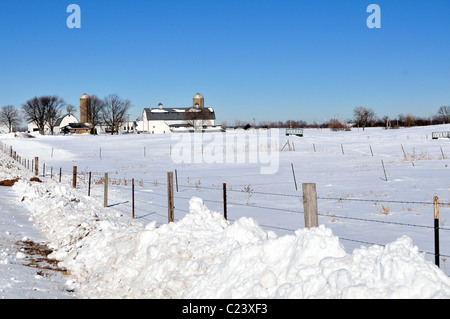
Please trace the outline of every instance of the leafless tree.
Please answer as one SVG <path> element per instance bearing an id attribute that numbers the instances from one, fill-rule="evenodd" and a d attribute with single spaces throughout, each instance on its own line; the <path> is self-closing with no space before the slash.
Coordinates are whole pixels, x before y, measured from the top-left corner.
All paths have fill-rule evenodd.
<path id="1" fill-rule="evenodd" d="M 28 122 L 34 122 L 36 125 L 40 134 L 43 135 L 45 131 L 46 117 L 45 113 L 46 111 L 42 106 L 42 105 L 39 98 L 35 97 L 23 103 L 22 108 Z"/>
<path id="2" fill-rule="evenodd" d="M 91 134 L 96 135 L 96 131 L 95 127 L 101 124 L 102 118 L 102 114 L 105 107 L 105 101 L 97 96 L 95 95 L 91 95 L 90 98 L 90 106 L 88 110 L 88 120 L 92 127 L 91 132 Z"/>
<path id="3" fill-rule="evenodd" d="M 438 111 L 437 113 L 437 117 L 444 123 L 442 124 L 450 123 L 450 106 L 441 106 Z"/>
<path id="4" fill-rule="evenodd" d="M 189 108 L 191 109 L 186 109 L 183 115 L 183 119 L 188 125 L 193 127 L 195 132 L 196 131 L 201 131 L 201 130 L 208 122 L 211 118 L 211 113 L 209 109 L 201 108 Z"/>
<path id="5" fill-rule="evenodd" d="M 117 134 L 119 133 L 119 129 L 121 125 L 124 121 L 126 113 L 131 107 L 131 100 L 125 100 L 121 98 L 116 94 L 111 94 L 104 98 L 104 106 L 101 112 L 101 117 L 103 121 L 110 129 L 112 134 L 116 133 Z"/>
<path id="6" fill-rule="evenodd" d="M 40 134 L 44 136 L 45 130 L 45 126 L 47 123 L 53 135 L 53 131 L 56 121 L 60 115 L 60 110 L 65 104 L 64 100 L 57 96 L 43 96 L 41 97 L 35 97 L 25 102 L 22 106 L 22 108 L 25 114 L 26 118 L 29 122 L 34 122 L 38 128 Z"/>
<path id="7" fill-rule="evenodd" d="M 361 106 L 355 108 L 353 112 L 355 120 L 359 128 L 361 126 L 365 131 L 365 127 L 371 122 L 375 119 L 375 113 L 370 109 Z"/>
<path id="8" fill-rule="evenodd" d="M 8 106 L 3 106 L 0 110 L 0 122 L 8 127 L 10 134 L 13 130 L 13 129 L 17 124 L 19 120 L 19 114 L 15 107 L 11 105 L 6 105 Z"/>
<path id="9" fill-rule="evenodd" d="M 69 103 L 66 107 L 66 111 L 68 115 L 73 115 L 77 109 L 74 105 L 70 104 Z"/>
<path id="10" fill-rule="evenodd" d="M 46 121 L 52 135 L 54 134 L 54 128 L 57 121 L 60 118 L 61 114 L 61 110 L 65 104 L 65 103 L 64 99 L 54 95 L 55 96 L 44 96 L 40 98 L 41 102 L 43 106 L 46 110 Z"/>

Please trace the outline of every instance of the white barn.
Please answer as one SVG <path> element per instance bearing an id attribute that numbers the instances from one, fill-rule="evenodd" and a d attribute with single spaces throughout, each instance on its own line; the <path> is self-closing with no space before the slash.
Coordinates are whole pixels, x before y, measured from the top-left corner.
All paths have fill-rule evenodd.
<path id="1" fill-rule="evenodd" d="M 60 133 L 62 128 L 72 123 L 79 123 L 78 119 L 73 115 L 69 114 L 67 114 L 57 119 L 55 124 L 54 131 L 55 134 Z M 28 123 L 28 133 L 37 132 L 38 128 L 35 122 L 32 122 Z M 47 123 L 45 126 L 45 133 L 51 132 L 49 127 Z"/>
<path id="2" fill-rule="evenodd" d="M 183 107 L 179 108 L 164 108 L 162 104 L 160 103 L 157 108 L 144 108 L 142 119 L 142 126 L 138 126 L 142 131 L 151 134 L 166 134 L 174 132 L 184 132 L 204 130 L 215 130 L 215 120 L 216 118 L 214 108 L 204 108 L 204 97 L 198 93 L 193 97 L 193 106 L 187 108 Z M 198 123 L 192 123 L 193 121 L 186 120 L 185 113 L 188 112 L 194 112 L 201 109 L 204 110 L 208 116 L 203 120 L 196 120 Z"/>

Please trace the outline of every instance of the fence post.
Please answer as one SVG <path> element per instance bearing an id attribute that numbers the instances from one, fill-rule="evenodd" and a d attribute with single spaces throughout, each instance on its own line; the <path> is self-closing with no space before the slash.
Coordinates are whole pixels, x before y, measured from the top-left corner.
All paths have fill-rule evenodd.
<path id="1" fill-rule="evenodd" d="M 135 219 L 135 205 L 134 190 L 134 178 L 132 178 L 132 219 Z"/>
<path id="2" fill-rule="evenodd" d="M 39 171 L 38 166 L 39 168 L 38 161 L 39 163 L 38 157 L 35 157 L 34 165 L 35 171 L 35 176 L 38 176 L 38 169 Z"/>
<path id="3" fill-rule="evenodd" d="M 295 173 L 293 165 L 293 163 L 291 163 L 291 165 L 294 181 L 296 191 L 298 190 L 297 185 Z"/>
<path id="4" fill-rule="evenodd" d="M 76 188 L 76 184 L 77 172 L 77 166 L 73 166 L 73 182 L 72 184 L 73 188 Z"/>
<path id="5" fill-rule="evenodd" d="M 401 143 L 401 147 L 404 155 L 404 160 L 406 161 L 407 160 L 407 156 L 403 146 Z"/>
<path id="6" fill-rule="evenodd" d="M 312 183 L 302 183 L 303 191 L 303 199 L 304 209 L 305 227 L 308 228 L 318 227 L 318 210 L 317 199 L 316 184 Z"/>
<path id="7" fill-rule="evenodd" d="M 434 198 L 434 224 L 435 244 L 435 262 L 436 266 L 440 267 L 440 263 L 439 258 L 440 260 L 439 243 L 439 215 L 438 202 L 438 198 L 436 195 Z"/>
<path id="8" fill-rule="evenodd" d="M 177 169 L 175 169 L 175 176 L 176 188 L 176 192 L 178 192 L 178 180 L 177 173 Z"/>
<path id="9" fill-rule="evenodd" d="M 91 188 L 91 172 L 89 172 L 89 176 L 88 189 L 88 196 L 90 196 Z"/>
<path id="10" fill-rule="evenodd" d="M 104 184 L 104 207 L 105 207 L 109 206 L 107 205 L 108 201 L 107 199 L 108 189 L 108 173 L 105 173 Z"/>
<path id="11" fill-rule="evenodd" d="M 62 169 L 60 166 L 59 175 L 59 183 L 61 183 L 62 175 Z"/>
<path id="12" fill-rule="evenodd" d="M 388 181 L 387 175 L 385 169 L 384 163 L 382 159 L 381 161 L 382 165 L 385 177 L 385 180 Z"/>
<path id="13" fill-rule="evenodd" d="M 173 172 L 169 172 L 167 173 L 168 201 L 168 221 L 169 223 L 174 222 L 174 207 L 173 188 Z"/>
<path id="14" fill-rule="evenodd" d="M 227 198 L 226 187 L 226 183 L 223 183 L 223 197 L 224 213 L 224 219 L 227 220 Z"/>

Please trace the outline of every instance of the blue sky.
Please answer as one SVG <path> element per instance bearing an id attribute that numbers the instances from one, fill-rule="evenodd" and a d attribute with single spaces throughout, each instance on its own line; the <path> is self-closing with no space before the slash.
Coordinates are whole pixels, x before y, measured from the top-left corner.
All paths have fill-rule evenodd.
<path id="1" fill-rule="evenodd" d="M 96 94 L 101 97 L 114 93 L 132 101 L 131 117 L 141 116 L 143 107 L 156 107 L 159 101 L 168 107 L 186 107 L 192 105 L 192 96 L 199 91 L 205 96 L 205 105 L 215 107 L 218 122 L 226 121 L 232 125 L 236 119 L 244 121 L 300 120 L 321 122 L 334 117 L 343 120 L 350 119 L 354 108 L 361 105 L 373 109 L 379 117 L 410 113 L 424 118 L 436 113 L 441 105 L 450 105 L 450 0 L 369 0 L 239 0 L 128 0 L 0 0 L 0 106 L 11 104 L 17 107 L 34 96 L 53 94 L 63 97 L 67 102 L 78 106 L 81 93 Z M 81 29 L 69 29 L 65 23 L 69 15 L 65 10 L 73 2 L 81 7 Z M 381 7 L 381 29 L 369 29 L 365 23 L 369 15 L 365 10 L 373 2 Z"/>

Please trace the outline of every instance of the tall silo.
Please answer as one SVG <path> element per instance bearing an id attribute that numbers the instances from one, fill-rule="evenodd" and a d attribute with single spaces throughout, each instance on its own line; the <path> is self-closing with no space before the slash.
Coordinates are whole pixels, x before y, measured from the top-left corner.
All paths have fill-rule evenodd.
<path id="1" fill-rule="evenodd" d="M 90 101 L 90 97 L 89 95 L 85 93 L 86 94 L 81 95 L 80 100 L 80 122 L 83 123 L 89 123 L 89 115 Z"/>
<path id="2" fill-rule="evenodd" d="M 204 98 L 202 94 L 198 93 L 194 95 L 193 100 L 193 107 L 196 108 L 204 108 Z"/>

